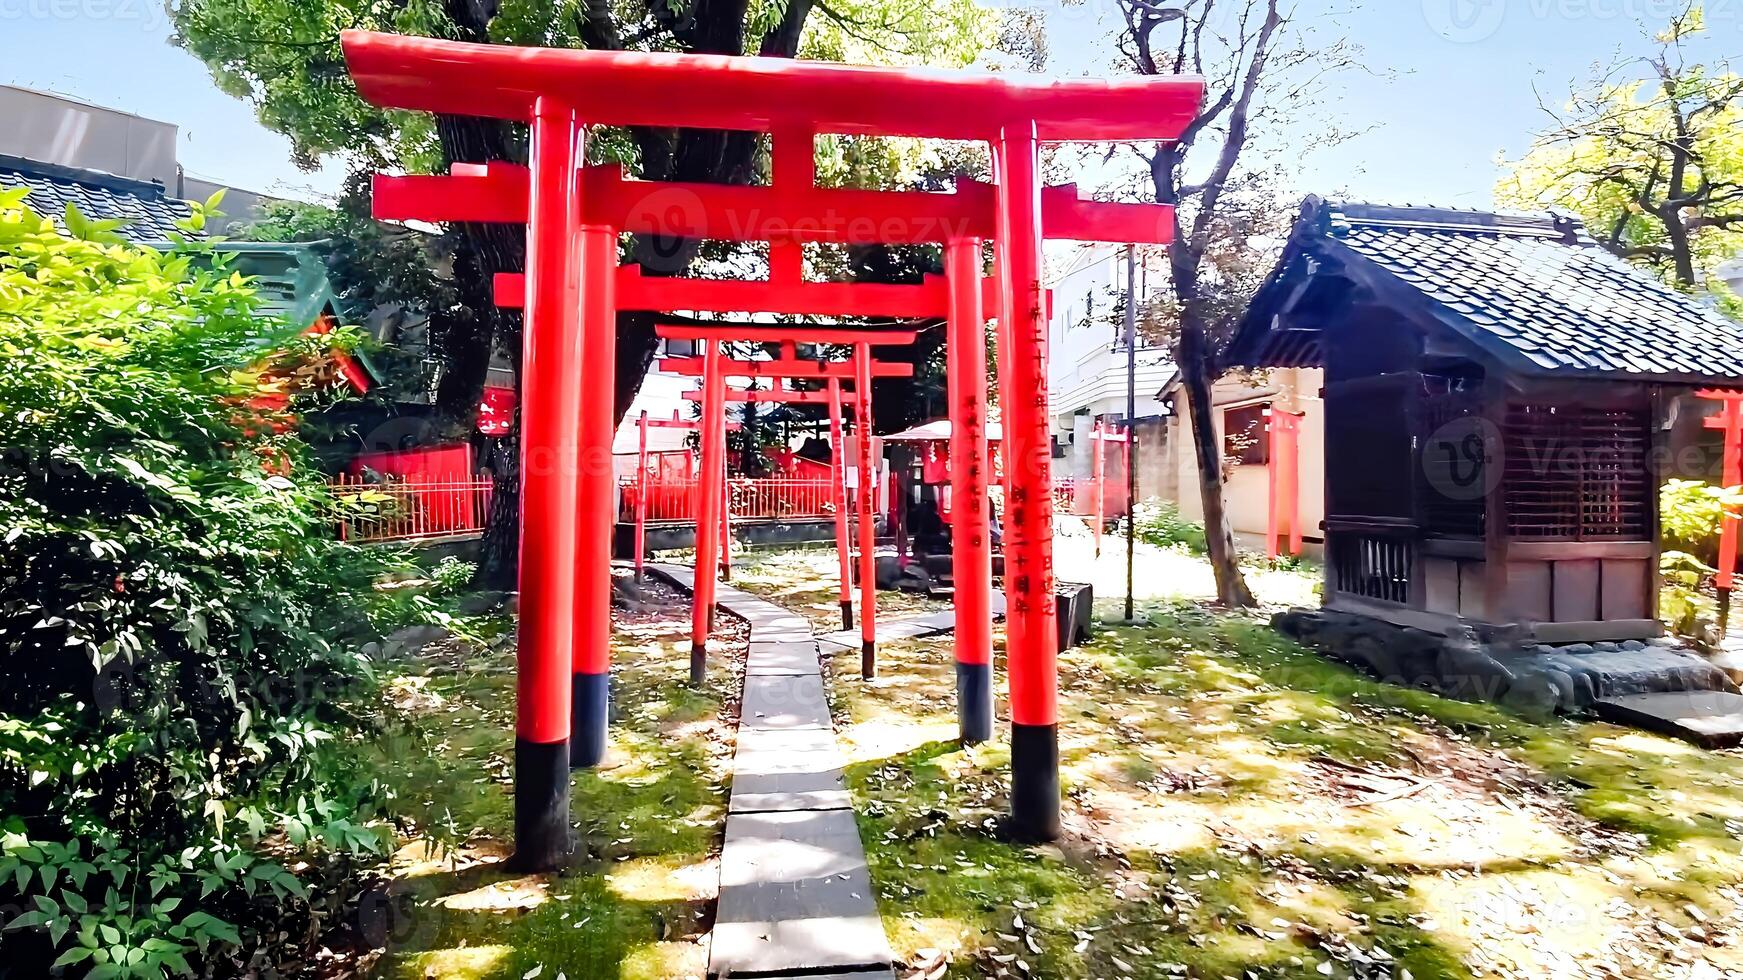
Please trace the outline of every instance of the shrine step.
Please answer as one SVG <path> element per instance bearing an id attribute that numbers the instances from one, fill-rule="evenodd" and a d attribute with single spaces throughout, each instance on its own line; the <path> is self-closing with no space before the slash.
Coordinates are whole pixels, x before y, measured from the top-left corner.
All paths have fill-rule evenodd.
<path id="1" fill-rule="evenodd" d="M 1592 705 L 1600 718 L 1684 739 L 1710 749 L 1733 747 L 1743 743 L 1743 695 L 1721 691 L 1691 691 L 1638 694 L 1599 699 Z"/>

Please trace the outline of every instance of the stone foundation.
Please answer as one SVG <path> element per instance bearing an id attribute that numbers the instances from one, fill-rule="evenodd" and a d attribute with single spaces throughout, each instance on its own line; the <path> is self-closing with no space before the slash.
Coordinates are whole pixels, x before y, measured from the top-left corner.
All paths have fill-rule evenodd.
<path id="1" fill-rule="evenodd" d="M 1358 668 L 1384 682 L 1417 688 L 1464 700 L 1495 702 L 1534 717 L 1586 711 L 1597 699 L 1648 693 L 1700 691 L 1738 691 L 1725 672 L 1694 651 L 1670 640 L 1581 643 L 1557 646 L 1524 644 L 1513 631 L 1470 626 L 1446 636 L 1392 624 L 1366 616 L 1320 609 L 1293 609 L 1273 616 L 1273 628 L 1325 655 Z"/>

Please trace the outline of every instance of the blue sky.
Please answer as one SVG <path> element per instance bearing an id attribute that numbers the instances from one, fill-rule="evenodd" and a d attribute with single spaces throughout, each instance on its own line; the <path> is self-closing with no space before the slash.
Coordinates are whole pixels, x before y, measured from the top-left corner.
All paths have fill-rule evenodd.
<path id="1" fill-rule="evenodd" d="M 1351 73 L 1337 83 L 1318 118 L 1290 119 L 1277 140 L 1300 155 L 1301 191 L 1340 193 L 1378 201 L 1480 206 L 1489 205 L 1497 153 L 1517 155 L 1544 121 L 1537 92 L 1556 104 L 1596 63 L 1647 50 L 1641 23 L 1661 24 L 1678 0 L 1373 0 L 1344 13 L 1311 13 L 1348 3 L 1300 0 L 1303 17 L 1323 36 L 1344 36 L 1361 45 L 1375 74 Z M 0 0 L 0 82 L 52 90 L 180 125 L 179 159 L 192 174 L 290 197 L 333 191 L 342 176 L 335 167 L 305 175 L 289 163 L 288 142 L 258 125 L 249 106 L 218 91 L 202 64 L 167 43 L 168 27 L 159 0 Z M 1051 70 L 1065 74 L 1102 73 L 1114 66 L 1108 31 L 1115 25 L 1113 0 L 1084 0 L 1050 10 Z M 1709 35 L 1700 45 L 1706 57 L 1743 56 L 1743 0 L 1708 0 Z M 1311 150 L 1329 119 L 1363 134 L 1335 149 Z"/>

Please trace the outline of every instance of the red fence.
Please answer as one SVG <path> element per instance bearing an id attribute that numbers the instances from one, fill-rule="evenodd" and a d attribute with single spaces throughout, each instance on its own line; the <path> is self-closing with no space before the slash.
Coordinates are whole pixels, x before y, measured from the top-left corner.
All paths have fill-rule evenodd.
<path id="1" fill-rule="evenodd" d="M 487 480 L 428 482 L 366 482 L 355 476 L 340 476 L 330 484 L 338 504 L 340 538 L 355 542 L 422 539 L 481 533 L 489 512 L 492 484 Z"/>
<path id="2" fill-rule="evenodd" d="M 401 482 L 366 482 L 355 476 L 339 476 L 330 484 L 338 501 L 340 538 L 355 542 L 423 539 L 481 533 L 488 516 L 492 485 L 489 481 Z M 832 518 L 834 513 L 830 483 L 826 480 L 794 479 L 733 479 L 728 482 L 732 516 L 734 520 Z M 648 521 L 694 521 L 695 481 L 654 480 L 648 481 Z M 620 519 L 626 522 L 634 521 L 635 483 L 623 480 Z"/>
<path id="3" fill-rule="evenodd" d="M 778 478 L 774 479 L 732 479 L 728 481 L 731 515 L 735 520 L 778 519 L 803 519 L 832 517 L 834 513 L 830 483 L 824 480 Z M 647 520 L 651 522 L 695 520 L 694 495 L 697 481 L 650 480 L 646 485 L 648 497 Z M 620 482 L 623 493 L 620 519 L 629 523 L 635 519 L 636 484 L 631 478 Z"/>

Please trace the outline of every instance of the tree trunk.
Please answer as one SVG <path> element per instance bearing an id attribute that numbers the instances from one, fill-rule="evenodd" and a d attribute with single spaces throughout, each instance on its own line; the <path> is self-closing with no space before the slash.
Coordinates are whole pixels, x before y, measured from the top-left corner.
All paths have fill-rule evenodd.
<path id="1" fill-rule="evenodd" d="M 1692 291 L 1699 286 L 1699 276 L 1696 270 L 1690 233 L 1684 223 L 1680 207 L 1668 206 L 1658 215 L 1664 227 L 1670 245 L 1676 282 L 1682 289 Z"/>
<path id="2" fill-rule="evenodd" d="M 1248 607 L 1256 604 L 1239 566 L 1236 549 L 1225 510 L 1222 469 L 1222 441 L 1215 423 L 1209 353 L 1206 347 L 1206 333 L 1201 315 L 1190 304 L 1182 309 L 1179 368 L 1187 395 L 1207 545 L 1216 583 L 1218 602 L 1227 607 Z"/>
<path id="3" fill-rule="evenodd" d="M 456 224 L 460 247 L 455 266 L 476 274 L 462 286 L 463 301 L 475 311 L 475 332 L 454 344 L 440 395 L 451 411 L 472 412 L 478 404 L 492 351 L 502 350 L 514 366 L 518 392 L 520 372 L 521 316 L 495 307 L 491 287 L 495 273 L 522 271 L 525 257 L 525 228 L 518 225 Z M 635 130 L 644 179 L 745 184 L 753 177 L 758 135 L 737 131 Z M 477 583 L 489 588 L 513 589 L 518 575 L 519 507 L 518 454 L 520 430 L 518 409 L 510 434 L 501 440 L 492 501 L 483 538 Z M 437 131 L 445 164 L 524 159 L 524 144 L 515 140 L 512 125 L 499 120 L 437 115 Z M 614 363 L 614 423 L 620 423 L 643 383 L 657 348 L 651 313 L 622 313 L 618 316 Z M 745 51 L 743 0 L 705 0 L 691 10 L 687 25 L 677 33 L 686 50 L 737 56 Z M 651 275 L 681 275 L 695 258 L 701 243 L 655 235 L 637 235 L 631 255 Z M 812 0 L 791 0 L 776 27 L 760 40 L 759 54 L 793 58 Z M 495 0 L 445 0 L 444 7 L 467 41 L 488 42 L 488 24 L 499 8 Z M 620 47 L 608 7 L 595 3 L 586 6 L 582 23 L 590 48 Z"/>

